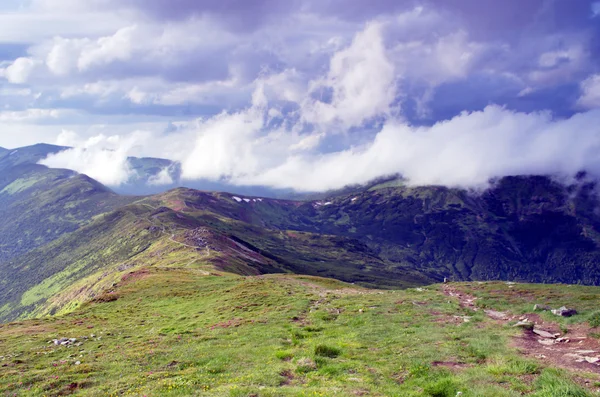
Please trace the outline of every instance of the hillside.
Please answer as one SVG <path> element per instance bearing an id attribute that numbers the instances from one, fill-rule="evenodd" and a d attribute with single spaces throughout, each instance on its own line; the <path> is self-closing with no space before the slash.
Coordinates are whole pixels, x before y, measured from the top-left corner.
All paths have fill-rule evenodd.
<path id="1" fill-rule="evenodd" d="M 179 164 L 170 160 L 154 158 L 144 158 L 128 157 L 128 165 L 131 171 L 131 177 L 126 183 L 120 186 L 115 186 L 114 190 L 122 194 L 137 195 L 150 194 L 160 192 L 169 187 L 173 188 L 179 185 L 180 176 L 181 172 Z M 10 150 L 8 149 L 0 148 L 0 174 L 14 166 L 23 165 L 34 165 L 45 159 L 50 155 L 59 153 L 72 148 L 69 147 L 46 144 L 36 144 L 36 145 L 21 147 Z"/>
<path id="2" fill-rule="evenodd" d="M 350 239 L 361 244 L 393 272 L 395 267 L 414 269 L 429 278 L 440 280 L 446 277 L 458 280 L 479 280 L 498 279 L 537 282 L 554 282 L 600 284 L 600 253 L 598 249 L 600 226 L 599 203 L 595 184 L 582 182 L 571 186 L 564 186 L 546 177 L 504 177 L 483 194 L 442 187 L 408 187 L 400 183 L 388 183 L 365 190 L 318 201 L 294 201 L 266 199 L 225 194 L 213 195 L 186 189 L 180 189 L 147 200 L 165 205 L 192 216 L 200 216 L 204 210 L 264 229 L 303 232 Z M 258 248 L 266 248 L 258 233 L 250 233 L 246 239 Z"/>
<path id="3" fill-rule="evenodd" d="M 600 371 L 595 361 L 600 353 L 598 330 L 585 323 L 597 308 L 600 291 L 597 287 L 581 287 L 486 284 L 436 285 L 425 288 L 390 291 L 368 290 L 326 279 L 287 275 L 240 277 L 227 273 L 198 269 L 145 268 L 123 274 L 107 291 L 69 315 L 0 325 L 0 392 L 7 395 L 48 396 L 71 395 L 194 396 L 466 396 L 488 396 L 583 397 L 599 395 Z M 532 303 L 575 305 L 581 313 L 566 320 L 547 313 L 531 313 Z M 524 317 L 534 319 L 536 327 L 570 337 L 570 343 L 540 336 L 512 325 Z M 457 292 L 475 290 L 480 299 Z"/>
<path id="4" fill-rule="evenodd" d="M 48 155 L 58 153 L 69 148 L 68 147 L 46 144 L 37 144 L 30 146 L 17 148 L 10 150 L 0 150 L 0 171 L 6 170 L 17 165 L 30 164 L 36 164 L 47 157 Z"/>
<path id="5" fill-rule="evenodd" d="M 0 170 L 0 216 L 2 220 L 0 224 L 0 268 L 17 256 L 42 246 L 60 237 L 64 234 L 75 231 L 88 222 L 97 214 L 113 210 L 134 199 L 130 197 L 119 196 L 97 182 L 87 177 L 68 170 L 50 169 L 41 165 L 23 164 Z M 10 278 L 2 281 L 9 282 Z"/>
<path id="6" fill-rule="evenodd" d="M 600 222 L 596 210 L 598 203 L 594 184 L 584 183 L 567 187 L 544 177 L 510 177 L 500 180 L 491 190 L 478 194 L 440 187 L 408 187 L 399 182 L 387 182 L 359 192 L 333 197 L 325 201 L 293 201 L 205 192 L 181 188 L 162 194 L 139 199 L 134 203 L 97 218 L 91 223 L 47 245 L 12 258 L 10 263 L 0 267 L 3 282 L 0 288 L 0 319 L 6 320 L 71 310 L 92 297 L 129 269 L 147 265 L 176 267 L 201 265 L 241 275 L 289 273 L 328 277 L 373 288 L 404 288 L 426 285 L 447 278 L 453 280 L 509 280 L 527 282 L 552 282 L 600 284 L 600 254 L 597 248 Z M 59 214 L 63 208 L 42 206 Z M 27 213 L 21 209 L 14 213 Z"/>

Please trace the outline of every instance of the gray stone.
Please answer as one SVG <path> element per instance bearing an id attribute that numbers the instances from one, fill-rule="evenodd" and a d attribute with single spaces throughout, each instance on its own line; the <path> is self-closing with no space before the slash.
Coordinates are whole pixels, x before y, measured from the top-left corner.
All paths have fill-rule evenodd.
<path id="1" fill-rule="evenodd" d="M 547 305 L 539 304 L 535 304 L 533 308 L 534 311 L 547 311 L 551 310 L 551 307 Z"/>
<path id="2" fill-rule="evenodd" d="M 558 316 L 566 317 L 570 317 L 578 313 L 577 312 L 576 310 L 572 308 L 568 308 L 564 306 L 560 308 L 552 310 L 552 313 Z"/>
<path id="3" fill-rule="evenodd" d="M 544 338 L 550 339 L 554 339 L 556 338 L 555 335 L 549 332 L 535 328 L 533 329 L 533 333 L 534 333 Z"/>
<path id="4" fill-rule="evenodd" d="M 533 323 L 526 320 L 522 320 L 515 324 L 514 327 L 519 327 L 528 330 L 532 330 L 534 329 L 534 325 Z"/>

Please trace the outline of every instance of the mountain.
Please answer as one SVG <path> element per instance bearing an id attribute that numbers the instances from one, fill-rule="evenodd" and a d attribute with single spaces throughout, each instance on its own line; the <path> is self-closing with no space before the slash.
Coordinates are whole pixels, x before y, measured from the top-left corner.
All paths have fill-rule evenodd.
<path id="1" fill-rule="evenodd" d="M 569 187 L 542 176 L 503 177 L 489 190 L 478 193 L 436 186 L 409 187 L 399 180 L 389 180 L 360 190 L 352 189 L 326 200 L 296 201 L 207 192 L 183 188 L 144 198 L 121 197 L 126 205 L 116 209 L 113 194 L 96 184 L 93 197 L 103 194 L 111 198 L 104 207 L 97 207 L 94 221 L 67 224 L 72 228 L 59 229 L 51 240 L 38 230 L 37 215 L 19 225 L 5 227 L 10 246 L 23 247 L 14 243 L 20 235 L 30 236 L 27 246 L 9 254 L 10 264 L 0 266 L 0 279 L 5 280 L 0 289 L 0 320 L 68 310 L 92 297 L 130 269 L 150 266 L 185 267 L 201 266 L 242 275 L 277 273 L 295 273 L 334 278 L 347 282 L 378 288 L 403 288 L 428 284 L 448 278 L 454 280 L 505 280 L 553 283 L 559 282 L 600 285 L 600 218 L 595 183 L 581 179 Z M 53 206 L 40 205 L 54 219 L 67 219 L 64 210 L 76 204 Z M 11 211 L 15 214 L 27 214 L 27 207 L 40 206 L 18 199 L 22 206 Z M 78 202 L 77 196 L 69 194 L 63 200 Z M 17 186 L 27 185 L 23 177 Z"/>
<path id="2" fill-rule="evenodd" d="M 596 183 L 583 175 L 566 185 L 544 176 L 520 176 L 501 178 L 487 191 L 474 192 L 437 186 L 413 187 L 395 178 L 329 193 L 325 197 L 302 201 L 179 188 L 147 197 L 121 196 L 85 175 L 16 160 L 0 170 L 0 322 L 16 321 L 0 325 L 0 392 L 9 395 L 195 395 L 306 395 L 514 396 L 591 396 L 595 393 L 600 347 L 596 336 L 600 319 L 597 307 L 599 287 L 483 282 L 498 280 L 600 284 L 600 211 Z M 530 313 L 533 303 L 577 308 L 578 314 L 568 319 L 541 312 Z M 167 164 L 149 159 L 139 165 L 141 174 L 150 168 Z M 524 317 L 537 333 L 513 326 Z M 435 284 L 445 278 L 479 282 Z"/>
<path id="3" fill-rule="evenodd" d="M 24 164 L 0 170 L 0 239 L 0 263 L 6 262 L 19 255 L 46 244 L 60 237 L 64 234 L 75 231 L 98 214 L 115 209 L 133 200 L 129 197 L 119 196 L 94 180 L 69 170 L 51 169 L 44 166 L 32 164 Z"/>
<path id="4" fill-rule="evenodd" d="M 47 144 L 38 144 L 30 146 L 17 148 L 10 150 L 0 151 L 0 171 L 4 170 L 17 165 L 28 164 L 36 164 L 50 155 L 58 153 L 67 149 L 67 147 Z"/>
<path id="5" fill-rule="evenodd" d="M 9 153 L 9 150 L 2 147 L 0 147 L 0 156 L 1 156 L 7 153 L 8 151 Z"/>

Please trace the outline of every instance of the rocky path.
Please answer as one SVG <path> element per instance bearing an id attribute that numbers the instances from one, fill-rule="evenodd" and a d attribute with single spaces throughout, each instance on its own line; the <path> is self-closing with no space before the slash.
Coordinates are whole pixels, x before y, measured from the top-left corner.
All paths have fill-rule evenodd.
<path id="1" fill-rule="evenodd" d="M 483 310 L 488 317 L 499 324 L 511 325 L 520 324 L 524 326 L 521 334 L 512 339 L 512 346 L 518 349 L 521 354 L 554 366 L 572 370 L 590 372 L 600 374 L 600 340 L 589 336 L 590 328 L 585 324 L 575 324 L 569 325 L 568 332 L 564 333 L 556 323 L 544 321 L 538 314 L 533 313 L 517 316 L 507 312 L 500 312 L 492 310 Z M 477 298 L 461 291 L 451 285 L 443 285 L 443 291 L 447 296 L 457 299 L 461 307 L 477 311 L 481 310 L 476 305 Z"/>

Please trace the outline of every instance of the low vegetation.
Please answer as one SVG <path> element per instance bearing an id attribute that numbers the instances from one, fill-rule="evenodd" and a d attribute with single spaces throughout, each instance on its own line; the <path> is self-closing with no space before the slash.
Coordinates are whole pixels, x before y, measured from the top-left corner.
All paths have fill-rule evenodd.
<path id="1" fill-rule="evenodd" d="M 460 392 L 462 396 L 593 396 L 600 382 L 599 374 L 555 369 L 543 361 L 524 357 L 511 346 L 510 340 L 522 331 L 508 325 L 501 326 L 482 314 L 461 306 L 458 300 L 445 295 L 439 286 L 398 291 L 369 290 L 328 279 L 305 276 L 279 275 L 242 277 L 215 271 L 209 273 L 191 269 L 144 268 L 126 274 L 113 288 L 116 300 L 103 295 L 67 315 L 30 320 L 0 326 L 0 390 L 4 395 L 33 396 L 83 395 L 95 396 L 455 396 Z M 53 343 L 62 338 L 76 338 L 63 345 Z M 517 286 L 525 290 L 531 286 Z"/>

